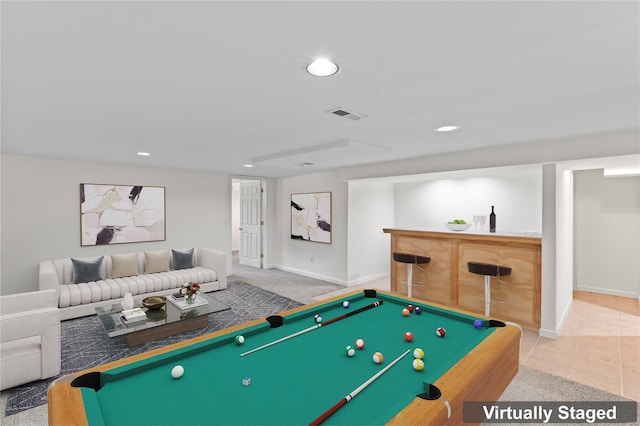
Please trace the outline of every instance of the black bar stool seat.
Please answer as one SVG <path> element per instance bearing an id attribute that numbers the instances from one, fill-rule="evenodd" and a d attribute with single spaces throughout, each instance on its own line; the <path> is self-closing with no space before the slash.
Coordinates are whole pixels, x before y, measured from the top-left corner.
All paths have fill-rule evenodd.
<path id="1" fill-rule="evenodd" d="M 513 268 L 492 264 L 472 262 L 468 262 L 468 270 L 469 272 L 481 275 L 498 276 L 506 276 L 511 274 Z"/>
<path id="2" fill-rule="evenodd" d="M 468 262 L 468 271 L 471 273 L 482 275 L 484 276 L 484 291 L 485 315 L 490 316 L 491 292 L 491 277 L 498 277 L 510 275 L 512 271 L 510 267 L 484 263 L 474 262 Z"/>
<path id="3" fill-rule="evenodd" d="M 393 260 L 397 262 L 407 264 L 407 277 L 408 297 L 412 297 L 412 284 L 413 266 L 416 265 L 426 264 L 430 262 L 430 257 L 422 256 L 413 254 L 403 253 L 399 253 L 393 252 Z"/>
<path id="4" fill-rule="evenodd" d="M 402 253 L 393 253 L 393 257 L 394 261 L 402 263 L 421 264 L 425 264 L 430 262 L 430 257 L 421 256 L 412 254 Z"/>

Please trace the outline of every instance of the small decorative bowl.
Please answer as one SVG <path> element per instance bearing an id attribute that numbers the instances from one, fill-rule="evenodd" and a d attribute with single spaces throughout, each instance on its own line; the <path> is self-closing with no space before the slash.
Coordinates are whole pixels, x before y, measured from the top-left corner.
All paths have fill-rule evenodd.
<path id="1" fill-rule="evenodd" d="M 446 223 L 445 225 L 449 230 L 456 231 L 463 231 L 468 229 L 471 225 L 472 224 L 454 224 Z"/>
<path id="2" fill-rule="evenodd" d="M 162 308 L 166 303 L 166 297 L 162 296 L 153 296 L 145 298 L 142 302 L 144 306 L 150 310 L 156 310 Z"/>

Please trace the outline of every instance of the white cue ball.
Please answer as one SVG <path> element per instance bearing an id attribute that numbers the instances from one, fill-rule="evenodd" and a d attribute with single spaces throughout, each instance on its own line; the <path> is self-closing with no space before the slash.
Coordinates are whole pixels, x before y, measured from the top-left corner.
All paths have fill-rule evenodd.
<path id="1" fill-rule="evenodd" d="M 184 372 L 184 368 L 180 365 L 176 365 L 176 366 L 172 368 L 171 372 L 171 376 L 175 379 L 177 379 L 183 376 Z"/>

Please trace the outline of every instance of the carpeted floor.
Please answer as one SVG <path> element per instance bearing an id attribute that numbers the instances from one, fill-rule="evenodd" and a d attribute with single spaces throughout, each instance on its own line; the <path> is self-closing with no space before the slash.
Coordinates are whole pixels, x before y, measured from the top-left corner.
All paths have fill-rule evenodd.
<path id="1" fill-rule="evenodd" d="M 230 281 L 226 290 L 208 293 L 208 295 L 230 308 L 210 315 L 208 327 L 155 341 L 131 348 L 127 347 L 122 338 L 109 338 L 95 315 L 61 322 L 62 352 L 62 375 L 68 374 L 157 348 L 255 319 L 261 318 L 299 306 L 301 303 L 288 298 L 238 280 Z M 48 385 L 56 378 L 51 378 L 11 389 L 7 401 L 5 415 L 10 415 L 47 403 L 46 392 Z"/>
<path id="2" fill-rule="evenodd" d="M 518 373 L 502 395 L 499 400 L 504 402 L 515 401 L 557 402 L 568 401 L 632 401 L 621 396 L 610 393 L 557 376 L 546 373 L 520 365 Z M 617 424 L 640 425 L 640 411 L 637 412 L 637 421 L 629 423 L 615 423 Z M 501 422 L 502 425 L 509 425 L 511 423 Z"/>

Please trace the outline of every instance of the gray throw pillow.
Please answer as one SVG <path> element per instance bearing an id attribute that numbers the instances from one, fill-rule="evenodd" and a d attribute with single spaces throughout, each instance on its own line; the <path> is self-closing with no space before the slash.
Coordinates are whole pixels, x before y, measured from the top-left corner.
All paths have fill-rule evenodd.
<path id="1" fill-rule="evenodd" d="M 72 258 L 71 260 L 73 265 L 73 283 L 82 283 L 98 281 L 103 279 L 101 268 L 104 256 L 102 256 L 92 261 L 86 261 Z"/>
<path id="2" fill-rule="evenodd" d="M 172 250 L 173 262 L 173 268 L 171 268 L 175 270 L 182 269 L 189 269 L 194 267 L 193 260 L 193 255 L 194 249 L 190 249 L 183 252 L 174 250 Z"/>

